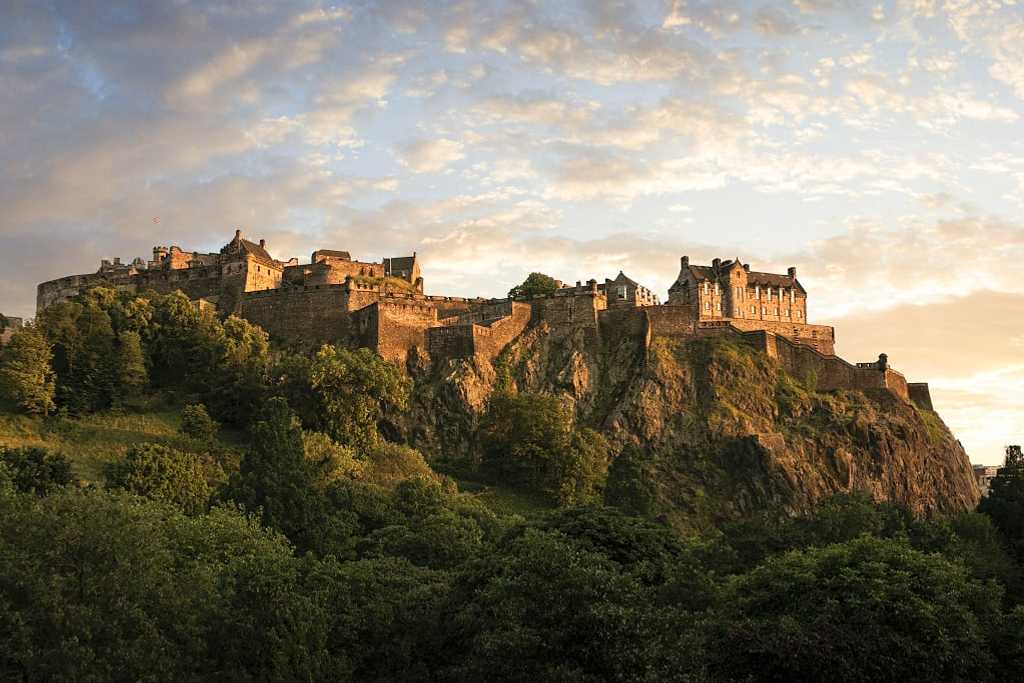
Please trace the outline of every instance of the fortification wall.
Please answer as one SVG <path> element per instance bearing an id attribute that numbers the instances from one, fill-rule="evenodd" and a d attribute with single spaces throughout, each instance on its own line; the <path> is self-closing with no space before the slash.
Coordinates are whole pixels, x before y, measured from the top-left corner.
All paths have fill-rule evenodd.
<path id="1" fill-rule="evenodd" d="M 565 328 L 586 327 L 598 329 L 598 313 L 608 308 L 606 296 L 602 293 L 592 290 L 579 291 L 575 289 L 559 290 L 551 296 L 539 296 L 522 300 L 533 308 L 533 322 L 546 322 L 553 328 Z"/>
<path id="2" fill-rule="evenodd" d="M 517 302 L 511 302 L 509 315 L 493 322 L 489 325 L 471 325 L 473 340 L 473 348 L 474 354 L 492 360 L 509 344 L 523 333 L 532 320 L 532 307 L 528 304 Z"/>
<path id="3" fill-rule="evenodd" d="M 695 334 L 696 328 L 696 321 L 692 310 L 687 306 L 664 306 L 646 307 L 642 309 L 647 318 L 651 336 L 691 336 Z"/>
<path id="4" fill-rule="evenodd" d="M 696 337 L 726 336 L 746 344 L 778 360 L 787 373 L 800 380 L 813 379 L 817 391 L 888 389 L 907 402 L 911 400 L 905 377 L 899 372 L 887 367 L 883 368 L 875 363 L 867 363 L 859 366 L 833 355 L 826 355 L 808 346 L 767 330 L 741 331 L 726 321 L 704 321 L 696 329 Z"/>
<path id="5" fill-rule="evenodd" d="M 744 331 L 766 330 L 809 345 L 826 355 L 834 355 L 834 344 L 835 338 L 834 329 L 830 326 L 780 322 L 765 320 L 751 320 L 739 318 L 728 318 L 727 322 L 739 330 Z"/>
<path id="6" fill-rule="evenodd" d="M 313 344 L 337 342 L 346 338 L 352 329 L 352 318 L 347 308 L 347 294 L 343 286 L 331 285 L 250 292 L 241 295 L 240 306 L 241 317 L 263 328 L 273 337 L 282 341 Z"/>
<path id="7" fill-rule="evenodd" d="M 928 383 L 908 383 L 908 390 L 910 398 L 914 404 L 923 409 L 934 411 L 932 400 L 930 394 L 930 389 Z"/>
<path id="8" fill-rule="evenodd" d="M 431 328 L 427 330 L 427 351 L 433 359 L 461 358 L 469 358 L 475 354 L 474 324 L 465 325 L 448 325 Z"/>
<path id="9" fill-rule="evenodd" d="M 427 350 L 427 330 L 437 324 L 438 311 L 433 302 L 411 299 L 382 299 L 370 308 L 376 309 L 375 320 L 375 338 L 371 347 L 384 358 L 404 366 L 409 351 L 416 347 Z"/>

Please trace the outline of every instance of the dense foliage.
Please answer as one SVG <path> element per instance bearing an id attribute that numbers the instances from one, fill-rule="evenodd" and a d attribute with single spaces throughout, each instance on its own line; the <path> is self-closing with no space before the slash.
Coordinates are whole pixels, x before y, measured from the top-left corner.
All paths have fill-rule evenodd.
<path id="1" fill-rule="evenodd" d="M 491 398 L 482 428 L 482 472 L 493 480 L 540 492 L 559 504 L 570 505 L 592 502 L 599 499 L 608 470 L 609 448 L 604 438 L 593 429 L 576 427 L 571 411 L 562 404 L 557 397 L 537 394 L 498 393 Z"/>
<path id="2" fill-rule="evenodd" d="M 44 336 L 35 328 L 30 326 L 16 331 L 5 345 L 0 348 L 0 399 L 13 403 L 28 413 L 47 415 L 54 409 L 55 384 L 53 371 L 51 367 L 52 352 Z"/>
<path id="3" fill-rule="evenodd" d="M 136 444 L 107 468 L 105 488 L 74 481 L 73 457 L 30 448 L 0 450 L 0 680 L 341 680 L 364 681 L 1016 680 L 1024 673 L 1024 611 L 1021 571 L 1024 458 L 1009 458 L 978 513 L 917 520 L 904 509 L 856 494 L 833 496 L 805 515 L 787 518 L 748 516 L 689 537 L 653 517 L 656 488 L 669 486 L 640 448 L 628 447 L 614 459 L 605 438 L 581 425 L 555 396 L 497 391 L 481 420 L 479 468 L 469 474 L 546 499 L 525 516 L 500 513 L 432 468 L 415 448 L 388 440 L 385 426 L 410 400 L 408 378 L 372 353 L 325 347 L 316 354 L 271 353 L 264 333 L 237 319 L 218 320 L 176 295 L 143 297 L 98 289 L 42 315 L 35 341 L 53 352 L 58 404 L 71 412 L 123 407 L 149 391 L 186 405 L 175 445 Z M 241 461 L 220 454 L 218 426 L 211 415 L 241 429 Z"/>
<path id="4" fill-rule="evenodd" d="M 553 278 L 540 272 L 533 272 L 528 275 L 524 282 L 512 288 L 509 292 L 509 298 L 528 297 L 536 295 L 546 295 L 555 292 L 558 288 L 558 282 Z"/>

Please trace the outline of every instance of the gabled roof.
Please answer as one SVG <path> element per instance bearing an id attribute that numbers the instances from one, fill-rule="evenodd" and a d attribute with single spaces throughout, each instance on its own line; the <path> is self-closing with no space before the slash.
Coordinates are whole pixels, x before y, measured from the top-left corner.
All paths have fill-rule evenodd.
<path id="1" fill-rule="evenodd" d="M 271 257 L 264 247 L 244 239 L 240 241 L 241 249 L 248 255 L 265 264 L 281 268 L 281 264 Z"/>
<path id="2" fill-rule="evenodd" d="M 757 272 L 750 271 L 747 275 L 748 284 L 770 287 L 791 287 L 795 282 L 788 275 Z M 806 293 L 797 280 L 796 285 L 799 290 Z"/>
<path id="3" fill-rule="evenodd" d="M 751 286 L 774 287 L 789 287 L 795 285 L 798 291 L 806 295 L 806 291 L 797 280 L 792 280 L 788 274 L 777 274 L 751 271 L 747 271 L 747 284 Z M 715 269 L 710 266 L 689 265 L 688 270 L 697 282 L 707 281 L 712 282 L 716 281 Z M 735 262 L 731 260 L 720 263 L 719 272 L 724 274 Z M 676 282 L 679 283 L 682 277 Z"/>
<path id="4" fill-rule="evenodd" d="M 625 276 L 623 271 L 620 270 L 619 274 L 617 276 L 612 282 L 627 284 L 636 287 L 640 287 L 641 285 L 627 276 Z"/>

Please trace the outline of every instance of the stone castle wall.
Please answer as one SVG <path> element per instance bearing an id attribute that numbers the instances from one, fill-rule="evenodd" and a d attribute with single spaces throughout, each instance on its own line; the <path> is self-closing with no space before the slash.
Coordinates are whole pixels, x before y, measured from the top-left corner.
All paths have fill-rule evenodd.
<path id="1" fill-rule="evenodd" d="M 930 389 L 928 383 L 908 383 L 908 390 L 911 400 L 920 408 L 927 410 L 934 411 L 932 400 L 930 394 Z"/>
<path id="2" fill-rule="evenodd" d="M 348 293 L 343 285 L 326 285 L 294 289 L 272 290 L 246 293 L 242 296 L 240 314 L 245 319 L 260 326 L 276 339 L 295 343 L 315 344 L 341 341 L 350 335 L 353 322 L 348 310 Z"/>

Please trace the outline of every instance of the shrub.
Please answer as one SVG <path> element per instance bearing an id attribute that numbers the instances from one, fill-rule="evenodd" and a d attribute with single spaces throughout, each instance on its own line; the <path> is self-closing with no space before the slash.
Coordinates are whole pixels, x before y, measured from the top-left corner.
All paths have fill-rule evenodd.
<path id="1" fill-rule="evenodd" d="M 216 435 L 219 426 L 210 416 L 205 406 L 200 403 L 186 405 L 182 411 L 180 431 L 184 434 L 197 440 L 206 441 L 212 440 Z"/>
<path id="2" fill-rule="evenodd" d="M 37 447 L 24 447 L 13 449 L 0 449 L 0 461 L 5 464 L 11 481 L 16 489 L 24 493 L 35 493 L 42 496 L 52 493 L 68 485 L 72 479 L 72 473 L 70 463 L 62 454 L 50 453 L 45 449 Z"/>
<path id="3" fill-rule="evenodd" d="M 106 470 L 107 488 L 120 488 L 156 500 L 172 503 L 179 506 L 188 514 L 197 514 L 206 509 L 210 494 L 210 490 L 200 462 L 194 454 L 182 452 L 159 444 L 145 443 L 131 447 L 122 462 L 109 465 Z"/>

